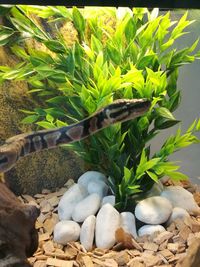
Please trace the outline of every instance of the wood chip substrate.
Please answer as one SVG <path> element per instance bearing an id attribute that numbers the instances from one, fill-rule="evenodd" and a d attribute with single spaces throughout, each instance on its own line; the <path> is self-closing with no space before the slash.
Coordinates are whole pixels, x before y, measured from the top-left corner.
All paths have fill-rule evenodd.
<path id="1" fill-rule="evenodd" d="M 190 266 L 197 267 L 200 265 L 187 265 L 186 261 L 191 262 L 189 258 L 190 256 L 194 258 L 194 253 L 200 253 L 200 216 L 192 216 L 188 219 L 184 221 L 178 219 L 168 227 L 166 232 L 158 233 L 151 237 L 145 236 L 134 239 L 120 228 L 116 233 L 117 244 L 110 250 L 106 250 L 95 248 L 88 253 L 79 242 L 71 242 L 66 246 L 59 245 L 53 241 L 53 230 L 55 225 L 58 221 L 57 206 L 61 197 L 69 187 L 74 183 L 70 179 L 63 187 L 54 192 L 44 189 L 41 194 L 37 194 L 33 197 L 27 195 L 23 195 L 19 197 L 22 202 L 38 206 L 42 211 L 36 223 L 36 227 L 39 233 L 39 247 L 33 257 L 29 258 L 30 263 L 35 267 L 85 267 L 119 267 L 158 267 L 156 266 L 165 267 L 186 267 Z M 197 203 L 200 205 L 200 193 L 189 182 L 185 182 L 181 185 L 192 192 Z M 196 244 L 196 252 L 192 251 Z M 196 256 L 200 259 L 200 255 Z"/>

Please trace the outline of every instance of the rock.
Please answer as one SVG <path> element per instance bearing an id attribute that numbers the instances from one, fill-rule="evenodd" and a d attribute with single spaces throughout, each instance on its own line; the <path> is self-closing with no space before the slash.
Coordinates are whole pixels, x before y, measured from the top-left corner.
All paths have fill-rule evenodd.
<path id="1" fill-rule="evenodd" d="M 96 219 L 96 230 L 95 235 L 96 245 L 98 248 L 107 249 L 111 248 L 115 243 L 116 242 L 115 238 L 115 234 L 116 230 L 120 227 L 120 215 L 116 209 L 111 205 L 109 203 L 104 205 L 103 205 L 99 212 L 98 213 Z"/>
<path id="2" fill-rule="evenodd" d="M 87 188 L 90 181 L 101 181 L 106 183 L 107 180 L 105 175 L 103 173 L 96 171 L 88 171 L 86 172 L 80 176 L 78 180 L 78 184 L 84 186 L 86 188 Z"/>
<path id="3" fill-rule="evenodd" d="M 54 241 L 60 244 L 65 245 L 69 242 L 72 241 L 77 241 L 79 237 L 80 233 L 80 228 L 79 224 L 73 221 L 69 221 L 66 220 L 62 221 L 61 221 L 56 224 L 54 230 Z"/>
<path id="4" fill-rule="evenodd" d="M 94 239 L 95 227 L 96 221 L 96 217 L 94 215 L 90 215 L 90 216 L 86 218 L 81 227 L 80 237 L 80 241 L 81 243 L 87 251 L 91 250 L 93 246 Z"/>
<path id="5" fill-rule="evenodd" d="M 87 188 L 89 194 L 95 193 L 100 194 L 98 195 L 102 198 L 107 195 L 108 191 L 108 187 L 106 183 L 102 181 L 90 181 Z"/>
<path id="6" fill-rule="evenodd" d="M 88 196 L 81 201 L 75 206 L 73 211 L 72 214 L 72 219 L 77 222 L 83 222 L 87 217 L 91 215 L 95 215 L 98 210 L 100 207 L 101 199 L 99 195 L 95 193 Z"/>
<path id="7" fill-rule="evenodd" d="M 59 219 L 62 220 L 68 220 L 70 219 L 75 206 L 76 206 L 76 204 L 87 196 L 87 190 L 82 186 L 78 184 L 74 184 L 72 187 L 67 190 L 60 200 L 59 204 L 58 205 L 58 211 Z"/>
<path id="8" fill-rule="evenodd" d="M 135 217 L 133 213 L 129 212 L 123 212 L 119 215 L 121 215 L 121 226 L 122 228 L 125 232 L 131 234 L 135 239 L 137 236 L 135 220 Z"/>
<path id="9" fill-rule="evenodd" d="M 194 215 L 200 214 L 200 209 L 194 199 L 192 194 L 181 186 L 168 186 L 170 187 L 166 187 L 164 191 L 160 195 L 166 198 L 172 203 L 173 207 L 179 207 L 184 209 L 188 211 L 189 214 L 196 214 Z"/>
<path id="10" fill-rule="evenodd" d="M 101 206 L 103 206 L 103 205 L 108 203 L 112 205 L 113 207 L 115 204 L 115 196 L 113 195 L 108 195 L 110 196 L 105 196 L 102 200 Z"/>
<path id="11" fill-rule="evenodd" d="M 168 220 L 166 224 L 168 226 L 174 221 L 179 218 L 179 219 L 184 220 L 186 217 L 190 217 L 189 213 L 184 209 L 179 207 L 175 207 L 174 209 L 173 207 L 172 213 Z"/>
<path id="12" fill-rule="evenodd" d="M 156 232 L 161 232 L 166 231 L 164 227 L 160 225 L 146 225 L 142 226 L 141 228 L 139 228 L 138 232 L 138 236 L 151 235 L 155 233 Z"/>
<path id="13" fill-rule="evenodd" d="M 139 202 L 136 206 L 135 211 L 135 215 L 137 219 L 147 224 L 161 224 L 167 221 L 172 212 L 172 206 L 169 200 L 163 197 L 157 196 L 153 197 L 150 197 L 143 200 Z"/>

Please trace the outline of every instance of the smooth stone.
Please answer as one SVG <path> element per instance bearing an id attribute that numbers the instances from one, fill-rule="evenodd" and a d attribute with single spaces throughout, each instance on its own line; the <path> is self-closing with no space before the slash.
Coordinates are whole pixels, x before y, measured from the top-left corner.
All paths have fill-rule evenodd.
<path id="1" fill-rule="evenodd" d="M 116 230 L 120 227 L 120 216 L 119 212 L 110 204 L 108 203 L 104 205 L 103 205 L 99 211 L 96 218 L 96 230 L 95 234 L 96 246 L 99 248 L 104 249 L 108 249 L 112 247 L 115 243 L 116 242 L 115 235 Z"/>
<path id="2" fill-rule="evenodd" d="M 86 188 L 78 184 L 74 184 L 73 186 L 69 188 L 61 198 L 59 203 L 58 206 L 58 215 L 60 220 L 67 220 L 71 219 L 72 213 L 76 204 L 86 197 L 88 194 Z"/>
<path id="3" fill-rule="evenodd" d="M 191 217 L 190 216 L 188 212 L 184 209 L 179 207 L 175 207 L 174 209 L 173 207 L 172 213 L 168 220 L 166 224 L 168 226 L 174 221 L 177 219 L 185 220 L 183 219 L 187 218 Z"/>
<path id="4" fill-rule="evenodd" d="M 141 228 L 139 228 L 138 232 L 138 236 L 140 237 L 146 235 L 151 235 L 155 233 L 156 232 L 161 232 L 166 231 L 164 227 L 161 225 L 146 225 L 142 226 Z"/>
<path id="5" fill-rule="evenodd" d="M 192 194 L 181 186 L 170 186 L 165 188 L 161 195 L 162 196 L 166 198 L 172 203 L 173 207 L 179 207 L 185 209 L 189 214 L 193 214 L 196 215 L 200 214 L 200 209 L 194 199 Z"/>
<path id="6" fill-rule="evenodd" d="M 102 200 L 101 206 L 102 206 L 108 203 L 112 205 L 113 207 L 115 204 L 115 196 L 113 195 L 108 195 L 110 196 L 105 196 Z"/>
<path id="7" fill-rule="evenodd" d="M 72 214 L 72 219 L 77 222 L 83 222 L 87 217 L 91 215 L 95 215 L 99 208 L 100 208 L 101 200 L 100 196 L 97 194 L 95 193 L 88 196 L 81 201 L 75 206 L 73 211 Z"/>
<path id="8" fill-rule="evenodd" d="M 143 200 L 139 202 L 136 206 L 135 211 L 135 215 L 137 219 L 147 224 L 161 224 L 167 221 L 170 216 L 172 212 L 172 205 L 169 200 L 163 197 L 157 196 L 153 196 L 155 197 L 150 197 Z"/>
<path id="9" fill-rule="evenodd" d="M 125 232 L 131 234 L 135 239 L 137 236 L 135 220 L 135 217 L 133 213 L 129 212 L 123 212 L 119 215 L 121 215 L 121 226 Z"/>
<path id="10" fill-rule="evenodd" d="M 89 194 L 95 193 L 99 195 L 102 198 L 107 195 L 108 191 L 108 189 L 109 189 L 107 184 L 105 182 L 101 181 L 90 181 L 87 188 Z"/>
<path id="11" fill-rule="evenodd" d="M 78 180 L 78 184 L 82 185 L 83 186 L 86 188 L 87 188 L 90 181 L 101 181 L 106 183 L 107 182 L 107 178 L 106 177 L 103 173 L 96 171 L 88 171 L 86 172 L 80 176 Z"/>
<path id="12" fill-rule="evenodd" d="M 57 223 L 54 228 L 54 241 L 60 244 L 65 245 L 69 242 L 72 241 L 77 241 L 79 237 L 80 233 L 80 228 L 79 224 L 73 221 L 66 221 L 65 220 Z"/>
<path id="13" fill-rule="evenodd" d="M 90 215 L 90 216 L 86 218 L 81 227 L 80 237 L 80 241 L 81 243 L 87 251 L 91 250 L 93 246 L 95 230 L 96 221 L 96 217 L 94 215 Z"/>

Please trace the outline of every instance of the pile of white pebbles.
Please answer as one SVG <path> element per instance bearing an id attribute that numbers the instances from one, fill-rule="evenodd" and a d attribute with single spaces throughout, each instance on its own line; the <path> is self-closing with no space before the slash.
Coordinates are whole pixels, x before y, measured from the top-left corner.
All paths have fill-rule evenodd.
<path id="1" fill-rule="evenodd" d="M 150 193 L 149 197 L 139 202 L 136 206 L 134 213 L 128 212 L 119 213 L 114 207 L 115 199 L 114 195 L 108 195 L 108 191 L 107 179 L 104 174 L 94 171 L 88 171 L 81 176 L 76 183 L 65 192 L 60 201 L 58 207 L 58 213 L 60 221 L 55 225 L 54 232 L 54 241 L 65 246 L 68 242 L 79 240 L 86 250 L 91 250 L 94 244 L 97 248 L 108 249 L 112 247 L 116 242 L 115 233 L 117 229 L 121 227 L 125 232 L 130 234 L 134 237 L 141 236 L 159 231 L 165 231 L 165 227 L 169 226 L 171 222 L 179 218 L 183 219 L 191 214 L 200 214 L 200 210 L 191 193 L 180 186 L 173 186 L 163 187 L 162 183 L 155 184 Z M 143 226 L 136 230 L 136 219 L 143 223 Z"/>

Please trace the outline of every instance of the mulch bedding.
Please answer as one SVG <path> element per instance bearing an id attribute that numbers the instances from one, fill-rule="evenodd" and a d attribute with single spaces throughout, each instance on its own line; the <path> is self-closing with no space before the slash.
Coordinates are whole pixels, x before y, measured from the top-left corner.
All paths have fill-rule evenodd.
<path id="1" fill-rule="evenodd" d="M 40 208 L 41 213 L 36 223 L 39 235 L 39 247 L 33 257 L 29 258 L 30 263 L 35 267 L 44 267 L 48 266 L 63 267 L 95 267 L 99 266 L 104 267 L 115 267 L 119 266 L 124 267 L 154 267 L 158 266 L 173 267 L 173 266 L 180 267 L 185 257 L 188 257 L 188 250 L 193 242 L 200 239 L 200 216 L 192 216 L 185 221 L 178 219 L 168 227 L 166 232 L 158 233 L 152 236 L 139 237 L 134 239 L 120 228 L 116 233 L 117 244 L 111 250 L 105 250 L 94 247 L 92 251 L 87 252 L 79 242 L 71 242 L 64 246 L 58 244 L 53 241 L 53 230 L 55 225 L 58 221 L 57 208 L 60 198 L 74 182 L 70 179 L 64 186 L 54 192 L 44 189 L 41 194 L 37 194 L 33 197 L 28 195 L 23 195 L 18 198 L 23 202 L 35 205 Z M 189 181 L 177 184 L 182 186 L 191 192 L 200 207 L 200 194 L 198 186 L 192 185 Z M 175 184 L 169 180 L 164 185 L 171 185 Z"/>

